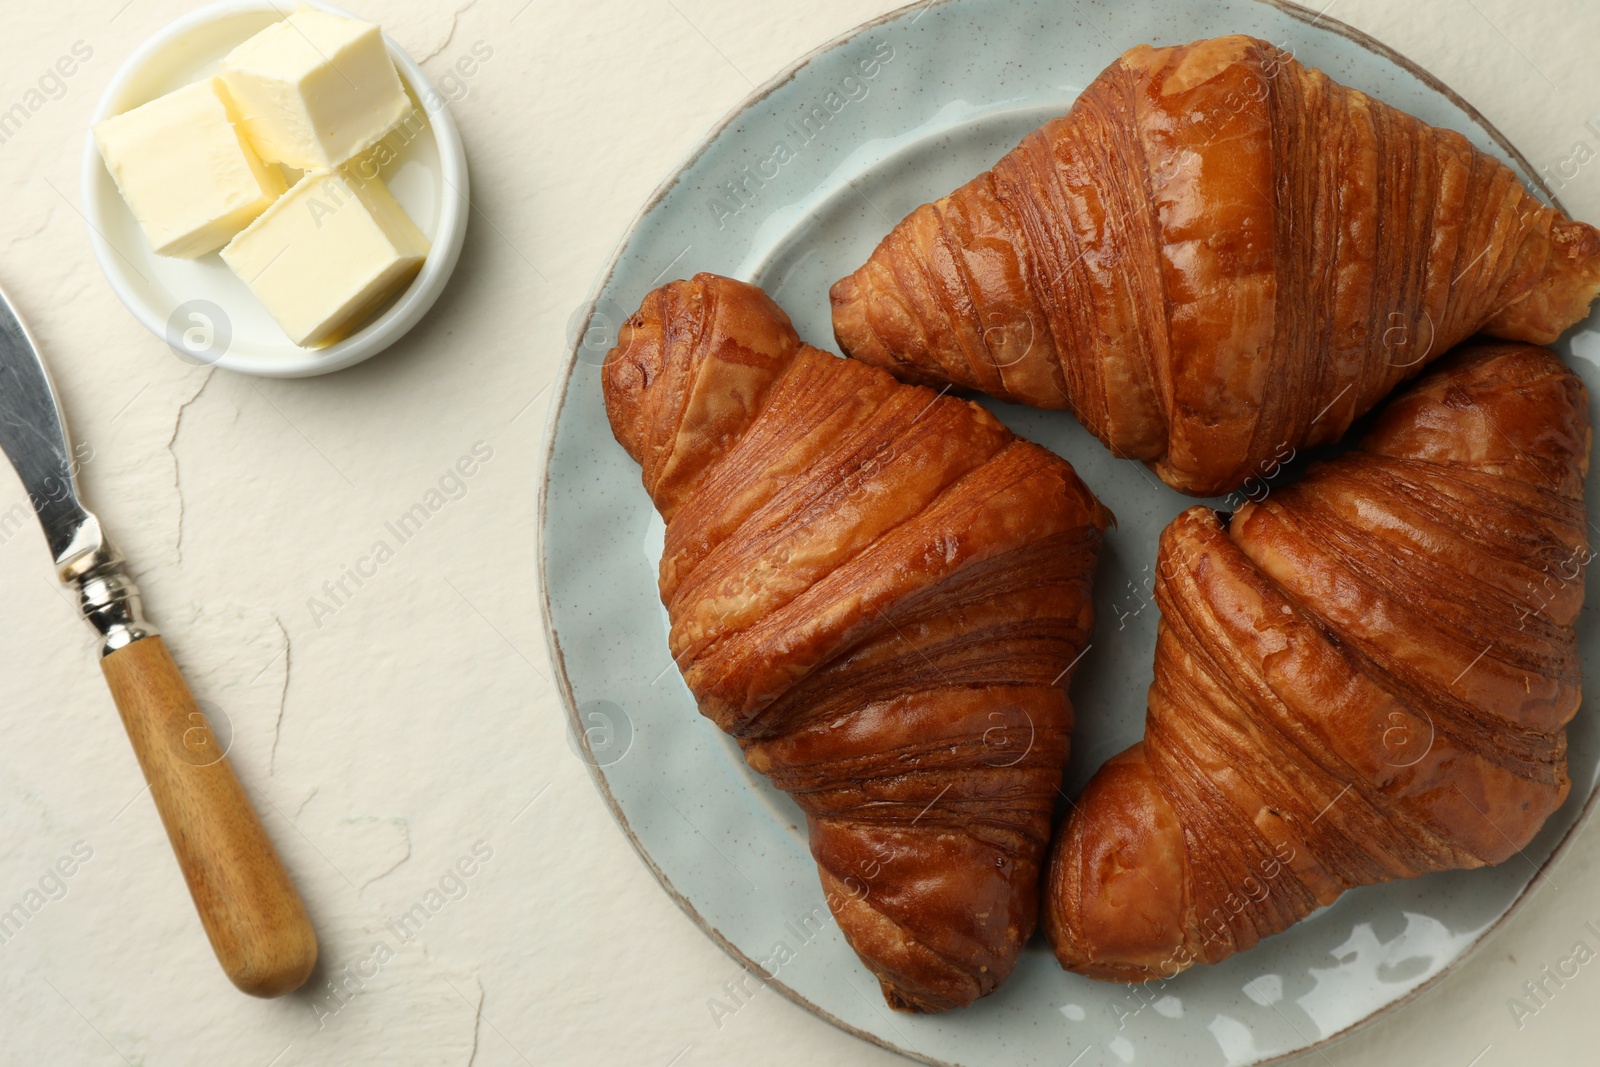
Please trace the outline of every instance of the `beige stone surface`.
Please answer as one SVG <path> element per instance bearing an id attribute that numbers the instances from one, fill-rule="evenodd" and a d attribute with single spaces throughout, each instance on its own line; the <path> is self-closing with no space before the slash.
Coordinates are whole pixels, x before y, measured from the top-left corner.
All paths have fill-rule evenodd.
<path id="1" fill-rule="evenodd" d="M 322 981 L 369 974 L 340 1010 L 318 990 L 272 1002 L 251 1001 L 227 987 L 205 943 L 74 610 L 55 586 L 38 529 L 0 524 L 0 909 L 23 897 L 75 845 L 93 855 L 0 951 L 0 1062 L 24 1064 L 455 1064 L 900 1064 L 767 992 L 718 1029 L 705 1002 L 738 969 L 667 898 L 629 848 L 568 745 L 535 611 L 533 533 L 544 407 L 567 344 L 569 322 L 626 225 L 660 179 L 746 93 L 804 52 L 893 5 L 876 0 L 444 0 L 348 0 L 385 27 L 437 77 L 480 42 L 493 50 L 452 106 L 468 146 L 476 211 L 456 278 L 432 315 L 393 351 L 350 371 L 315 380 L 267 381 L 186 365 L 124 312 L 93 263 L 79 210 L 78 175 L 88 117 L 113 70 L 142 39 L 194 5 L 186 0 L 7 3 L 0 20 L 0 108 L 9 107 L 79 40 L 94 55 L 0 147 L 0 279 L 46 351 L 86 458 L 81 479 L 90 501 L 133 561 L 151 610 L 202 698 L 233 725 L 235 763 L 302 886 L 323 941 Z M 1591 1062 L 1600 1033 L 1600 973 L 1586 967 L 1519 1029 L 1506 1002 L 1600 920 L 1600 831 L 1590 825 L 1538 898 L 1457 973 L 1381 1024 L 1303 1063 L 1480 1065 Z M 1480 107 L 1537 164 L 1559 165 L 1580 141 L 1600 146 L 1599 9 L 1592 0 L 1335 0 L 1328 10 L 1416 59 Z M 306 605 L 476 443 L 493 454 L 455 499 L 333 615 L 313 620 Z M 476 872 L 418 934 L 402 942 L 387 926 L 477 849 Z M 1561 193 L 1575 215 L 1600 221 L 1600 166 L 1582 168 Z M 25 499 L 9 468 L 1 470 L 0 517 Z"/>

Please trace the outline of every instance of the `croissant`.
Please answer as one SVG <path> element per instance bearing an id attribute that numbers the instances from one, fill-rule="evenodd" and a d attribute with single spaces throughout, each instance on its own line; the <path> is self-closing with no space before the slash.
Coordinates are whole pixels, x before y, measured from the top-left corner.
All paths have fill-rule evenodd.
<path id="1" fill-rule="evenodd" d="M 1200 506 L 1182 513 L 1161 535 L 1156 591 L 1160 620 L 1144 740 L 1102 765 L 1078 799 L 1051 852 L 1043 925 L 1062 965 L 1093 978 L 1133 981 L 1170 977 L 1195 962 L 1217 962 L 1298 921 L 1348 888 L 1433 871 L 1501 863 L 1525 845 L 1568 794 L 1565 727 L 1580 702 L 1580 663 L 1574 636 L 1588 554 L 1583 493 L 1590 443 L 1587 394 L 1581 380 L 1545 349 L 1498 343 L 1452 357 L 1383 411 L 1358 448 L 1226 517 Z"/>
<path id="2" fill-rule="evenodd" d="M 623 326 L 602 370 L 606 407 L 615 437 L 642 467 L 644 484 L 667 524 L 659 585 L 670 619 L 670 650 L 702 712 L 738 741 L 749 764 L 794 798 L 806 815 L 810 845 L 833 917 L 895 1009 L 931 1013 L 969 1004 L 1003 982 L 1036 925 L 1040 875 L 1073 716 L 1064 688 L 1092 624 L 1090 588 L 1100 541 L 1111 517 L 1063 459 L 1014 436 L 986 410 L 803 345 L 786 315 L 757 288 L 713 274 L 657 288 Z"/>
<path id="3" fill-rule="evenodd" d="M 1040 127 L 984 175 L 899 222 L 862 267 L 831 289 L 835 337 L 845 353 L 916 382 L 964 387 L 1040 408 L 1068 408 L 1117 455 L 1145 461 L 1171 486 L 1197 496 L 1235 490 L 1282 449 L 1334 442 L 1360 415 L 1435 357 L 1480 330 L 1501 338 L 1546 344 L 1583 317 L 1600 286 L 1600 232 L 1544 206 L 1526 193 L 1510 170 L 1453 131 L 1435 128 L 1333 81 L 1266 42 L 1234 35 L 1166 49 L 1142 46 L 1125 53 L 1082 92 L 1069 113 Z"/>

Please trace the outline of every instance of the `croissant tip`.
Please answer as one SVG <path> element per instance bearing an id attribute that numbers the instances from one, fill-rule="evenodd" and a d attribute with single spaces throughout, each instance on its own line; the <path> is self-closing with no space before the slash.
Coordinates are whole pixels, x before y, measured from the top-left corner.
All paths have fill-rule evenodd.
<path id="1" fill-rule="evenodd" d="M 921 996 L 905 991 L 888 979 L 880 977 L 880 987 L 886 1003 L 893 1010 L 904 1014 L 923 1015 L 940 1014 L 953 1009 L 965 1007 L 972 1003 L 970 999 L 952 1001 Z"/>
<path id="2" fill-rule="evenodd" d="M 829 296 L 831 306 L 836 307 L 853 301 L 857 297 L 858 284 L 856 276 L 852 274 L 838 280 L 830 287 Z"/>

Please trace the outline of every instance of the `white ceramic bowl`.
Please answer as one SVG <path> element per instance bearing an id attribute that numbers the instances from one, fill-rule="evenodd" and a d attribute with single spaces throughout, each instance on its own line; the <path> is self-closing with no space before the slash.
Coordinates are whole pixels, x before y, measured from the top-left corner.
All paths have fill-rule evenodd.
<path id="1" fill-rule="evenodd" d="M 212 253 L 192 261 L 155 255 L 103 163 L 91 131 L 86 136 L 82 178 L 83 208 L 96 258 L 115 292 L 135 317 L 185 359 L 261 376 L 300 377 L 336 371 L 366 359 L 398 340 L 421 319 L 441 293 L 459 257 L 469 210 L 467 165 L 461 141 L 445 101 L 412 58 L 386 36 L 387 46 L 403 81 L 427 122 L 380 172 L 397 200 L 433 245 L 416 279 L 355 333 L 329 347 L 310 349 L 294 345 L 245 285 Z M 224 0 L 180 18 L 149 39 L 124 62 L 104 92 L 93 117 L 95 124 L 213 72 L 228 51 L 285 14 L 281 9 L 261 0 Z M 350 13 L 320 2 L 314 6 L 342 16 Z"/>

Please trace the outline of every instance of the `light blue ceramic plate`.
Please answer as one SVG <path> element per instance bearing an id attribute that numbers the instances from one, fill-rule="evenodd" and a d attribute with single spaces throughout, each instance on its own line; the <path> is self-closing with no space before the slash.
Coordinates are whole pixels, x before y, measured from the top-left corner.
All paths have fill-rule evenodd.
<path id="1" fill-rule="evenodd" d="M 1540 874 L 1585 810 L 1600 770 L 1600 736 L 1590 715 L 1580 714 L 1570 734 L 1572 796 L 1523 855 L 1495 869 L 1452 873 L 1354 891 L 1312 918 L 1219 966 L 1193 968 L 1151 996 L 1065 973 L 1037 940 L 1001 991 L 966 1010 L 929 1018 L 894 1015 L 829 918 L 795 805 L 746 768 L 734 744 L 699 715 L 666 650 L 666 621 L 655 583 L 663 530 L 631 461 L 609 435 L 597 371 L 621 321 L 657 283 L 707 269 L 762 284 L 788 310 L 804 338 L 829 346 L 828 285 L 860 264 L 896 219 L 981 172 L 1044 120 L 1065 110 L 1078 92 L 1124 49 L 1245 31 L 1292 49 L 1304 61 L 1436 125 L 1455 128 L 1532 179 L 1524 160 L 1462 100 L 1393 53 L 1326 17 L 1258 1 L 947 0 L 902 9 L 827 45 L 753 95 L 662 185 L 626 236 L 580 324 L 551 420 L 541 522 L 543 598 L 551 650 L 584 758 L 623 829 L 670 895 L 734 958 L 771 971 L 774 988 L 850 1032 L 930 1062 L 957 1064 L 1256 1064 L 1314 1046 L 1394 1007 L 1456 964 L 1521 901 L 1544 890 Z M 1079 720 L 1065 786 L 1073 794 L 1101 761 L 1141 736 L 1157 618 L 1147 590 L 1159 530 L 1191 500 L 1162 487 L 1139 466 L 1114 459 L 1065 414 L 989 404 L 1013 429 L 1067 457 L 1118 516 L 1097 580 L 1095 633 L 1072 690 Z M 1600 397 L 1600 338 L 1592 320 L 1559 347 Z M 1586 611 L 1580 630 L 1585 662 L 1594 677 L 1596 631 Z"/>

